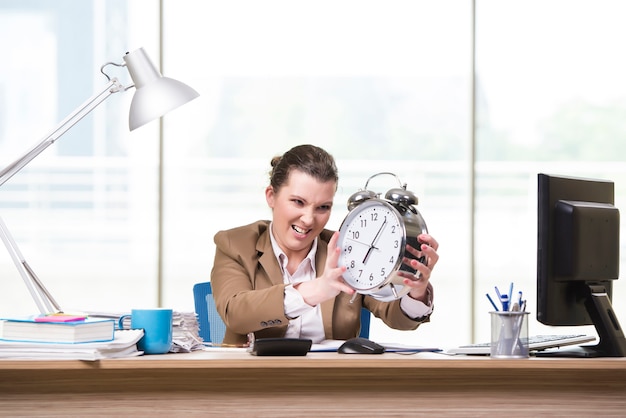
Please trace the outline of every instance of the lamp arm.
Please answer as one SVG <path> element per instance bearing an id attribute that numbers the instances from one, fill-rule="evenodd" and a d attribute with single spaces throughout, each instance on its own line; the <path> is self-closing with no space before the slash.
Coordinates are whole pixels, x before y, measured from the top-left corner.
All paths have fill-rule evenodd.
<path id="1" fill-rule="evenodd" d="M 118 80 L 113 77 L 103 90 L 90 98 L 58 124 L 57 127 L 37 144 L 23 155 L 3 169 L 0 173 L 0 186 L 1 186 L 30 162 L 66 132 L 111 95 L 120 91 L 124 91 L 126 88 L 120 84 Z"/>
<path id="2" fill-rule="evenodd" d="M 0 218 L 0 237 L 5 245 L 26 286 L 30 293 L 33 300 L 36 304 L 41 314 L 53 312 L 60 312 L 61 310 L 59 306 L 33 271 L 28 264 L 21 253 L 17 245 L 1 217 Z"/>
<path id="3" fill-rule="evenodd" d="M 108 83 L 102 91 L 94 95 L 68 116 L 47 136 L 23 155 L 0 171 L 0 187 L 4 184 L 77 123 L 111 95 L 134 87 L 140 94 L 141 100 L 137 100 L 137 94 L 133 97 L 129 119 L 129 126 L 131 131 L 149 121 L 162 116 L 171 110 L 197 97 L 198 93 L 186 85 L 177 81 L 163 77 L 141 48 L 125 55 L 123 64 L 118 64 L 111 62 L 104 64 L 101 68 L 101 72 L 108 78 Z M 34 300 L 42 314 L 61 311 L 58 304 L 54 300 L 24 258 L 1 218 L 0 219 L 0 238 L 4 243 Z M 111 78 L 104 72 L 104 68 L 109 65 L 127 68 L 134 84 L 125 87 L 115 78 Z"/>
<path id="4" fill-rule="evenodd" d="M 0 186 L 1 186 L 65 133 L 111 95 L 118 92 L 128 90 L 113 77 L 108 83 L 104 89 L 90 98 L 58 124 L 54 130 L 23 155 L 5 168 L 0 173 Z M 41 314 L 60 311 L 62 310 L 22 255 L 15 241 L 8 230 L 4 221 L 0 217 L 0 237 L 11 256 L 15 265 L 23 279 L 29 291 Z"/>

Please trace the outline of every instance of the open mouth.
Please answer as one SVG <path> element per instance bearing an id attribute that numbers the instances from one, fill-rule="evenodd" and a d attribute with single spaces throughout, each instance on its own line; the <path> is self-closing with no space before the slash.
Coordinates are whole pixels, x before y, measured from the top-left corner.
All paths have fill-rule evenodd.
<path id="1" fill-rule="evenodd" d="M 309 230 L 301 228 L 295 225 L 292 225 L 292 229 L 297 233 L 302 235 L 306 235 L 309 231 L 310 233 L 310 228 Z"/>

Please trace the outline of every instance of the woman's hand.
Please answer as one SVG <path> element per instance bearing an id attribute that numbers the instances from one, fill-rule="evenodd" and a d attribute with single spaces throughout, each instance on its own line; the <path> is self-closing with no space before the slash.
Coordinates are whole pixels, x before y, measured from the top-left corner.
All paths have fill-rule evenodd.
<path id="1" fill-rule="evenodd" d="M 328 244 L 328 253 L 323 274 L 314 280 L 300 283 L 294 286 L 301 294 L 308 305 L 315 306 L 329 299 L 336 297 L 341 291 L 352 295 L 356 291 L 345 283 L 342 276 L 346 269 L 344 266 L 338 267 L 338 262 L 341 249 L 336 245 L 339 237 L 339 232 L 335 232 Z"/>
<path id="2" fill-rule="evenodd" d="M 406 246 L 406 250 L 417 258 L 425 257 L 425 263 L 421 263 L 420 261 L 406 257 L 403 259 L 403 263 L 409 266 L 413 269 L 418 271 L 414 275 L 403 271 L 398 272 L 404 279 L 402 283 L 410 288 L 409 295 L 412 298 L 423 302 L 429 304 L 429 298 L 427 290 L 432 271 L 439 258 L 437 253 L 438 243 L 433 237 L 428 234 L 420 234 L 417 238 L 421 244 L 419 249 L 414 248 L 409 245 Z"/>

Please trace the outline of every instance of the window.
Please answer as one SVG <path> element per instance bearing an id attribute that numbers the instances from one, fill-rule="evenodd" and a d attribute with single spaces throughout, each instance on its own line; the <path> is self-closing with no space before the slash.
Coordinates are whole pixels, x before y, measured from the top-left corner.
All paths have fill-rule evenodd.
<path id="1" fill-rule="evenodd" d="M 376 320 L 372 326 L 372 337 L 387 340 L 398 338 L 441 343 L 442 329 L 466 329 L 455 338 L 469 341 L 471 318 L 444 314 L 448 312 L 469 311 L 470 267 L 470 240 L 471 60 L 471 10 L 468 1 L 428 2 L 396 1 L 388 2 L 336 1 L 308 2 L 272 1 L 201 2 L 176 0 L 163 3 L 166 32 L 164 50 L 165 68 L 198 89 L 202 96 L 187 110 L 172 115 L 165 127 L 164 164 L 165 177 L 164 282 L 164 305 L 183 306 L 189 299 L 192 284 L 209 279 L 214 255 L 213 235 L 219 230 L 272 217 L 264 198 L 271 158 L 300 143 L 313 143 L 327 149 L 337 160 L 340 178 L 329 228 L 336 230 L 347 213 L 347 197 L 364 186 L 369 176 L 384 171 L 395 172 L 419 198 L 419 207 L 433 235 L 441 242 L 442 261 L 436 269 L 437 324 L 411 333 L 390 330 Z M 399 184 L 390 176 L 381 176 L 368 185 L 382 194 Z"/>
<path id="2" fill-rule="evenodd" d="M 494 293 L 493 285 L 507 288 L 511 280 L 526 294 L 531 314 L 529 328 L 531 334 L 554 333 L 536 321 L 536 217 L 537 172 L 614 180 L 617 207 L 626 210 L 625 142 L 626 88 L 623 78 L 626 68 L 624 55 L 613 53 L 626 32 L 618 17 L 624 13 L 626 5 L 618 1 L 549 1 L 477 1 L 476 13 L 477 145 L 476 178 L 476 276 L 477 302 L 475 311 L 478 334 L 488 341 L 489 325 L 484 312 L 490 307 L 483 293 Z M 615 311 L 623 326 L 626 321 L 626 284 L 624 279 L 615 282 L 613 296 Z M 593 327 L 575 328 L 578 333 L 596 334 Z"/>
<path id="3" fill-rule="evenodd" d="M 112 96 L 20 172 L 0 187 L 0 213 L 25 258 L 63 308 L 69 310 L 117 311 L 156 303 L 157 209 L 158 125 L 129 133 L 128 128 L 128 110 L 132 93 Z M 3 64 L 0 69 L 0 167 L 5 167 L 50 133 L 58 123 L 95 93 L 105 88 L 107 80 L 98 69 L 107 61 L 121 62 L 124 52 L 143 46 L 151 53 L 158 53 L 158 3 L 154 1 L 82 1 L 60 0 L 55 2 L 20 0 L 0 3 L 0 37 L 12 40 L 2 44 Z M 5 314 L 29 314 L 37 311 L 8 253 L 2 248 L 0 255 L 0 275 L 2 282 L 0 305 Z M 110 75 L 129 85 L 130 77 L 113 69 Z M 141 33 L 142 44 L 134 45 Z"/>
<path id="4" fill-rule="evenodd" d="M 64 308 L 118 311 L 159 304 L 183 311 L 193 311 L 192 284 L 209 279 L 214 255 L 213 236 L 217 231 L 272 216 L 263 199 L 271 158 L 302 142 L 320 145 L 336 156 L 341 179 L 329 228 L 337 228 L 347 212 L 346 201 L 373 173 L 392 171 L 419 197 L 419 207 L 433 235 L 439 240 L 441 260 L 434 276 L 436 310 L 432 323 L 412 332 L 393 331 L 374 320 L 371 338 L 448 346 L 489 338 L 489 304 L 483 294 L 513 282 L 526 293 L 531 313 L 530 334 L 544 330 L 535 320 L 536 176 L 538 172 L 614 179 L 617 207 L 626 208 L 625 140 L 626 64 L 619 50 L 626 31 L 617 19 L 625 14 L 620 0 L 537 1 L 449 0 L 435 2 L 393 1 L 285 1 L 99 0 L 83 1 L 4 0 L 0 6 L 0 36 L 13 41 L 0 46 L 4 61 L 0 69 L 0 169 L 9 164 L 81 103 L 107 83 L 98 68 L 107 61 L 120 62 L 124 52 L 143 46 L 166 75 L 182 80 L 200 92 L 201 97 L 157 122 L 128 133 L 127 112 L 132 92 L 113 96 L 0 189 L 0 213 L 29 262 Z M 0 250 L 1 304 L 4 314 L 31 313 L 35 310 L 8 254 Z M 614 287 L 615 310 L 622 322 L 626 321 L 626 284 L 620 279 Z M 383 176 L 369 186 L 383 193 L 397 184 Z"/>

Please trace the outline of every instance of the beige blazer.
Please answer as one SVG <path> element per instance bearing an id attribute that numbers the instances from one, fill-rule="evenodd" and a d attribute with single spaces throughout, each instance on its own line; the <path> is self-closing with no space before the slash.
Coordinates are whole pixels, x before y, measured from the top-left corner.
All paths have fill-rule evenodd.
<path id="1" fill-rule="evenodd" d="M 242 344 L 247 342 L 247 333 L 254 332 L 256 338 L 284 337 L 289 321 L 284 312 L 284 279 L 278 262 L 272 248 L 268 228 L 271 221 L 258 221 L 252 224 L 218 232 L 214 238 L 216 249 L 215 259 L 211 274 L 211 282 L 217 309 L 227 328 L 223 343 L 231 344 Z M 399 300 L 391 302 L 382 302 L 368 296 L 359 295 L 354 302 L 350 303 L 351 296 L 341 292 L 337 297 L 322 303 L 321 309 L 326 339 L 348 339 L 358 335 L 360 328 L 360 307 L 364 306 L 393 329 L 408 330 L 416 329 L 421 323 L 429 321 L 429 317 L 410 319 L 401 310 Z M 318 276 L 323 272 L 327 253 L 327 246 L 333 232 L 325 229 L 317 241 L 317 250 L 315 263 Z"/>

